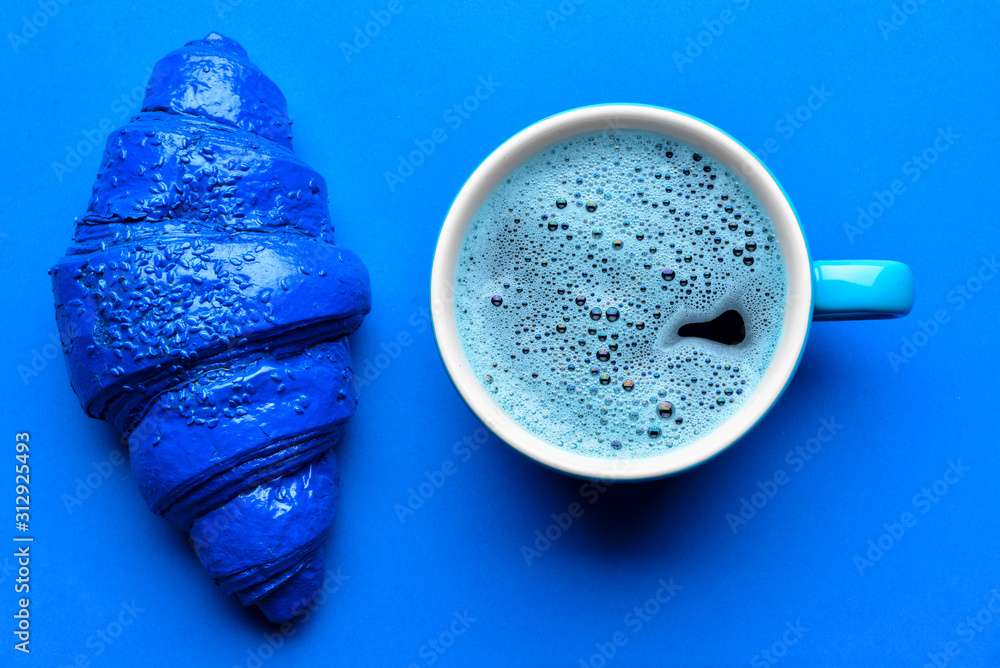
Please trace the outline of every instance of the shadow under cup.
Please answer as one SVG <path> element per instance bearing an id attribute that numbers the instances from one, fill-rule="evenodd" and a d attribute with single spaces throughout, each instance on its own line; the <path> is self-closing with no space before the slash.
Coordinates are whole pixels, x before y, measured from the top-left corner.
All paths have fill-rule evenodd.
<path id="1" fill-rule="evenodd" d="M 601 105 L 566 111 L 526 128 L 499 147 L 473 173 L 455 199 L 443 225 L 434 260 L 431 281 L 431 301 L 435 335 L 442 359 L 455 387 L 473 412 L 500 438 L 524 454 L 549 468 L 580 477 L 613 480 L 645 480 L 674 474 L 706 461 L 738 440 L 760 420 L 782 393 L 799 363 L 811 320 L 878 318 L 905 316 L 912 305 L 912 278 L 907 266 L 893 262 L 861 261 L 811 263 L 800 223 L 786 194 L 765 166 L 736 140 L 714 126 L 680 112 L 643 105 Z M 653 456 L 629 459 L 612 459 L 581 454 L 546 442 L 522 427 L 497 404 L 476 377 L 464 352 L 455 315 L 454 286 L 458 260 L 468 227 L 487 198 L 512 171 L 533 156 L 558 143 L 579 135 L 636 130 L 664 136 L 704 153 L 736 175 L 747 185 L 768 217 L 783 254 L 787 283 L 782 329 L 772 358 L 756 388 L 730 417 L 699 439 Z"/>

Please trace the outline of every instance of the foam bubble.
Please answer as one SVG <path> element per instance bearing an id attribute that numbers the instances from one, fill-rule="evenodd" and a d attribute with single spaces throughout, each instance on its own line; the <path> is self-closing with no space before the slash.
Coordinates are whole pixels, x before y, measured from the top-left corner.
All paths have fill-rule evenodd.
<path id="1" fill-rule="evenodd" d="M 712 158 L 672 139 L 638 130 L 580 135 L 539 153 L 514 169 L 486 200 L 467 229 L 456 271 L 455 309 L 464 352 L 477 377 L 499 406 L 525 428 L 555 446 L 598 457 L 623 459 L 653 456 L 698 440 L 733 415 L 755 390 L 772 357 L 782 329 L 787 280 L 781 251 L 770 221 L 745 183 Z M 733 309 L 742 316 L 746 334 L 736 346 L 677 334 L 683 324 L 710 321 Z"/>

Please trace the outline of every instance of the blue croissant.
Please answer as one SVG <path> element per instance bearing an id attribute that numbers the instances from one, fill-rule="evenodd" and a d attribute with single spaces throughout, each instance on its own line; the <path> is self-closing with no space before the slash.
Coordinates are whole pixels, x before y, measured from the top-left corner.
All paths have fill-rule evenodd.
<path id="1" fill-rule="evenodd" d="M 51 271 L 57 321 L 73 387 L 88 415 L 112 423 L 127 439 L 132 471 L 148 508 L 188 533 L 205 572 L 245 605 L 255 604 L 274 622 L 288 621 L 310 604 L 325 576 L 323 543 L 335 513 L 340 479 L 333 449 L 357 404 L 347 338 L 371 309 L 368 270 L 353 253 L 334 244 L 325 181 L 293 154 L 286 102 L 276 85 L 251 63 L 241 45 L 214 32 L 164 57 L 152 71 L 141 113 L 109 137 L 86 215 L 76 220 L 74 243 Z"/>

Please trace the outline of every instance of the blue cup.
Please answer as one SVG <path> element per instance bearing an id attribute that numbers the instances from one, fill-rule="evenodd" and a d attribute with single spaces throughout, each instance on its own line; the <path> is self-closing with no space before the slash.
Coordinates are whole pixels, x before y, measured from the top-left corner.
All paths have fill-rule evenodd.
<path id="1" fill-rule="evenodd" d="M 580 108 L 557 114 L 522 130 L 499 147 L 475 170 L 455 199 L 443 225 L 434 260 L 431 283 L 434 330 L 440 354 L 455 387 L 472 410 L 502 440 L 543 465 L 574 476 L 611 480 L 643 480 L 672 475 L 704 462 L 739 440 L 764 416 L 786 388 L 800 360 L 812 321 L 897 318 L 908 314 L 914 301 L 911 269 L 901 262 L 868 260 L 812 261 L 801 224 L 786 193 L 764 164 L 730 135 L 706 122 L 680 112 L 646 105 L 612 104 Z M 625 460 L 587 456 L 550 444 L 525 429 L 504 412 L 476 378 L 464 353 L 456 323 L 453 288 L 459 254 L 466 231 L 484 200 L 509 173 L 526 159 L 562 141 L 581 134 L 634 129 L 664 135 L 705 152 L 741 177 L 769 216 L 785 257 L 788 283 L 783 327 L 775 353 L 757 388 L 731 417 L 697 441 L 650 458 Z"/>

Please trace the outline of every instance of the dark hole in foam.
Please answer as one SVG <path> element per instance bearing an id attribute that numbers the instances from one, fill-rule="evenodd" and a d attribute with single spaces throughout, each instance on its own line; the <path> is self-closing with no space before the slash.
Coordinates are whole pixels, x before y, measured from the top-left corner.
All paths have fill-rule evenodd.
<path id="1" fill-rule="evenodd" d="M 728 310 L 711 321 L 705 322 L 688 323 L 679 328 L 678 335 L 682 337 L 695 337 L 702 338 L 728 345 L 735 345 L 741 343 L 746 338 L 746 331 L 744 319 L 736 310 Z"/>

